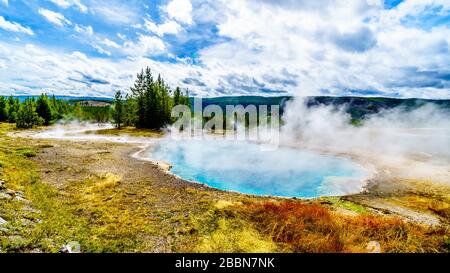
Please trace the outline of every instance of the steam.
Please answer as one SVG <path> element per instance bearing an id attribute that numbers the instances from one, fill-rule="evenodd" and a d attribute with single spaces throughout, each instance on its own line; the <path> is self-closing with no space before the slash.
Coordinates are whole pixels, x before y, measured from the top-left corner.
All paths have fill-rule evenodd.
<path id="1" fill-rule="evenodd" d="M 345 112 L 345 106 L 340 107 L 323 105 L 312 107 L 308 107 L 305 99 L 297 98 L 287 104 L 283 118 L 285 124 L 282 128 L 281 137 L 281 142 L 286 144 L 317 149 L 333 153 L 365 156 L 373 162 L 382 160 L 385 165 L 393 164 L 397 165 L 409 162 L 413 159 L 417 162 L 428 163 L 440 163 L 442 173 L 447 172 L 447 182 L 448 180 L 448 163 L 450 159 L 450 113 L 448 109 L 442 109 L 432 104 L 427 104 L 414 110 L 410 110 L 400 107 L 388 110 L 366 117 L 361 126 L 350 125 L 351 116 Z M 410 165 L 410 172 L 419 171 L 419 165 Z M 422 168 L 419 172 L 425 176 L 426 170 Z"/>

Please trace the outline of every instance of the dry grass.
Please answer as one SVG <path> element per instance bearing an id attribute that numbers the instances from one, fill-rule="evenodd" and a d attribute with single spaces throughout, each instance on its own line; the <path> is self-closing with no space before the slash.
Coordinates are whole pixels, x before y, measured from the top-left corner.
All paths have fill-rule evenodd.
<path id="1" fill-rule="evenodd" d="M 241 221 L 235 220 L 220 219 L 217 223 L 217 229 L 210 234 L 203 237 L 195 249 L 196 252 L 205 253 L 231 253 L 235 252 L 242 253 L 268 253 L 276 251 L 276 245 L 270 240 L 265 239 L 255 229 L 250 227 Z"/>
<path id="2" fill-rule="evenodd" d="M 447 251 L 445 241 L 447 232 L 443 229 L 435 229 L 405 222 L 398 218 L 363 214 L 356 217 L 337 215 L 326 208 L 315 204 L 303 204 L 294 202 L 250 204 L 241 207 L 242 212 L 249 213 L 248 217 L 262 234 L 268 234 L 273 241 L 283 245 L 284 251 L 305 252 L 366 252 L 367 242 L 376 241 L 380 243 L 383 252 L 438 252 Z"/>

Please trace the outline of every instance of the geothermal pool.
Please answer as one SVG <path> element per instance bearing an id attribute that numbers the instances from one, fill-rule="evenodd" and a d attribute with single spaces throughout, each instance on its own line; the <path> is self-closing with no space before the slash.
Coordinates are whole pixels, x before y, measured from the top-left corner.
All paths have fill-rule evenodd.
<path id="1" fill-rule="evenodd" d="M 256 195 L 265 195 L 287 197 L 309 198 L 323 196 L 342 195 L 360 192 L 365 184 L 364 179 L 367 175 L 366 171 L 360 166 L 346 158 L 324 155 L 310 151 L 284 147 L 269 151 L 262 149 L 260 144 L 250 142 L 222 140 L 180 140 L 166 139 L 157 142 L 147 156 L 152 160 L 164 161 L 172 165 L 171 172 L 186 180 L 199 182 L 218 189 Z"/>

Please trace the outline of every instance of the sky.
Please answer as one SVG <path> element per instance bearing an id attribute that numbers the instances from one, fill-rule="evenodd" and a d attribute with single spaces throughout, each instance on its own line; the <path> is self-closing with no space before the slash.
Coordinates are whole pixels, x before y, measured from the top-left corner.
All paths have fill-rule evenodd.
<path id="1" fill-rule="evenodd" d="M 283 95 L 376 96 L 410 98 L 450 99 L 450 0 L 184 0 L 107 0 L 0 0 L 0 95 L 50 94 L 80 96 L 112 96 L 118 89 L 128 93 L 137 73 L 148 65 L 155 75 L 160 73 L 170 85 L 189 90 L 191 95 L 207 97 L 238 95 L 278 96 Z"/>

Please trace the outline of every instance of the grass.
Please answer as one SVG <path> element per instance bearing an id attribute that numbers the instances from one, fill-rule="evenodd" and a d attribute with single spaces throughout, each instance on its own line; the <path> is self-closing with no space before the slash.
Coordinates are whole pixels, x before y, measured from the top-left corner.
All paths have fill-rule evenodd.
<path id="1" fill-rule="evenodd" d="M 18 191 L 23 191 L 25 195 L 32 203 L 32 208 L 25 204 L 14 201 L 1 201 L 0 215 L 8 221 L 8 231 L 0 231 L 0 250 L 8 252 L 28 252 L 37 249 L 46 252 L 58 252 L 61 246 L 70 241 L 77 241 L 81 243 L 83 252 L 123 252 L 146 251 L 140 247 L 144 244 L 139 238 L 142 233 L 151 234 L 156 227 L 148 219 L 146 210 L 138 208 L 132 211 L 128 210 L 127 206 L 131 201 L 118 187 L 121 177 L 111 173 L 106 173 L 98 176 L 94 175 L 83 181 L 76 182 L 62 191 L 42 182 L 40 179 L 36 164 L 30 159 L 30 155 L 36 156 L 40 149 L 50 146 L 37 142 L 34 147 L 30 146 L 30 141 L 23 139 L 11 139 L 4 134 L 13 129 L 3 123 L 0 127 L 0 162 L 2 162 L 1 177 L 6 183 L 8 188 Z M 32 226 L 25 227 L 20 223 L 24 219 L 29 219 L 36 223 Z M 31 213 L 24 211 L 25 207 L 39 213 Z M 151 247 L 147 241 L 145 247 Z"/>
<path id="2" fill-rule="evenodd" d="M 249 218 L 261 233 L 269 235 L 274 241 L 283 245 L 283 251 L 304 252 L 364 252 L 369 241 L 376 241 L 380 243 L 383 252 L 435 252 L 448 251 L 445 246 L 444 237 L 448 232 L 444 229 L 427 227 L 405 222 L 398 218 L 372 215 L 344 216 L 335 214 L 325 207 L 314 204 L 304 204 L 293 202 L 274 203 L 270 203 L 244 205 L 241 209 L 249 214 Z"/>
<path id="3" fill-rule="evenodd" d="M 445 184 L 433 183 L 432 181 L 413 179 L 402 179 L 395 182 L 409 186 L 409 191 L 401 196 L 393 198 L 390 201 L 395 204 L 403 204 L 411 209 L 426 212 L 430 212 L 440 217 L 442 221 L 444 221 L 450 224 L 450 187 Z"/>
<path id="4" fill-rule="evenodd" d="M 242 253 L 268 253 L 276 251 L 276 245 L 269 239 L 265 239 L 258 231 L 253 228 L 248 226 L 243 220 L 231 220 L 222 218 L 217 221 L 217 226 L 215 230 L 201 239 L 199 244 L 196 246 L 195 251 L 203 253 L 231 253 L 235 252 Z"/>
<path id="5" fill-rule="evenodd" d="M 326 204 L 329 204 L 335 207 L 343 208 L 344 209 L 360 214 L 365 214 L 369 213 L 367 209 L 364 207 L 351 201 L 345 199 L 340 197 L 323 197 L 318 200 Z"/>
<path id="6" fill-rule="evenodd" d="M 123 127 L 120 129 L 114 128 L 110 129 L 106 129 L 93 131 L 88 131 L 85 133 L 89 134 L 96 133 L 94 134 L 105 135 L 112 135 L 116 136 L 125 135 L 136 137 L 161 137 L 165 134 L 161 131 L 159 131 L 147 129 L 140 129 L 133 127 Z"/>
<path id="7" fill-rule="evenodd" d="M 367 246 L 372 240 L 380 243 L 382 252 L 450 252 L 448 231 L 443 228 L 433 228 L 406 222 L 399 218 L 386 216 L 372 215 L 365 211 L 356 216 L 347 216 L 335 213 L 327 206 L 320 205 L 321 200 L 308 203 L 297 201 L 255 202 L 249 199 L 243 203 L 237 202 L 233 203 L 227 200 L 220 200 L 215 203 L 209 204 L 209 208 L 204 214 L 192 217 L 187 225 L 191 227 L 191 231 L 197 238 L 195 242 L 194 250 L 198 252 L 271 252 L 330 253 L 354 253 L 368 252 Z M 351 202 L 344 202 L 345 207 Z"/>

